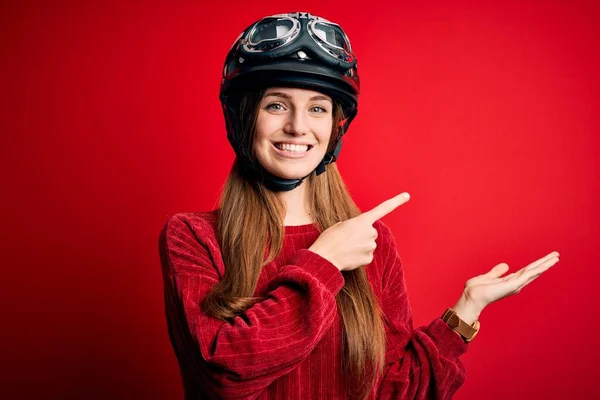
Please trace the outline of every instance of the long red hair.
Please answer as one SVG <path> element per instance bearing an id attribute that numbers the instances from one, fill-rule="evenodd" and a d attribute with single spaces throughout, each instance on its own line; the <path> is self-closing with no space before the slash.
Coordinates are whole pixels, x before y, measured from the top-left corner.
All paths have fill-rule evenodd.
<path id="1" fill-rule="evenodd" d="M 225 275 L 203 302 L 203 309 L 210 315 L 227 321 L 242 313 L 259 300 L 253 297 L 262 267 L 274 260 L 283 247 L 285 205 L 277 195 L 243 173 L 242 165 L 236 158 L 223 188 L 219 202 L 220 209 L 217 222 L 217 233 L 225 267 Z M 356 399 L 364 399 L 370 394 L 383 369 L 385 353 L 385 334 L 380 309 L 364 268 L 359 268 L 352 271 L 343 271 L 345 285 L 335 298 L 343 324 L 343 375 L 348 381 L 350 397 Z M 361 212 L 351 197 L 335 163 L 327 164 L 326 172 L 318 176 L 314 172 L 303 182 L 307 187 L 310 203 L 310 214 L 314 217 L 316 226 L 321 232 L 339 222 L 358 216 Z M 264 94 L 263 90 L 244 93 L 239 106 L 240 134 L 249 154 L 253 154 L 252 149 L 258 108 Z M 328 151 L 332 151 L 332 147 L 339 132 L 339 124 L 344 118 L 341 105 L 334 100 L 332 133 Z M 265 246 L 269 246 L 268 257 L 264 259 Z M 246 228 L 252 226 L 252 230 Z"/>

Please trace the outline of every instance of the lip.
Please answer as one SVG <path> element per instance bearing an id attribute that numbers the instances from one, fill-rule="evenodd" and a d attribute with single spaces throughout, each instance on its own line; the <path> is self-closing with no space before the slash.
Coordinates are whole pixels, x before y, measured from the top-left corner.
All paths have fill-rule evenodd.
<path id="1" fill-rule="evenodd" d="M 284 158 L 291 159 L 300 159 L 308 157 L 315 147 L 315 146 L 309 147 L 311 148 L 307 151 L 302 153 L 292 153 L 288 152 L 278 149 L 275 145 L 275 143 L 272 143 L 272 146 L 276 153 L 280 156 Z"/>

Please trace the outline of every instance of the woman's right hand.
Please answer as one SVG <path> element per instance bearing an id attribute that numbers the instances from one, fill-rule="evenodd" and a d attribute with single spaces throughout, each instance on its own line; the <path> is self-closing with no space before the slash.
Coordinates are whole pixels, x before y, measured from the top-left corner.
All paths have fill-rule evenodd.
<path id="1" fill-rule="evenodd" d="M 405 192 L 383 202 L 374 208 L 358 216 L 336 224 L 325 230 L 321 234 L 308 250 L 312 251 L 331 262 L 341 271 L 349 271 L 370 264 L 373 259 L 373 253 L 376 247 L 377 230 L 372 226 L 375 222 L 409 200 L 411 196 Z"/>

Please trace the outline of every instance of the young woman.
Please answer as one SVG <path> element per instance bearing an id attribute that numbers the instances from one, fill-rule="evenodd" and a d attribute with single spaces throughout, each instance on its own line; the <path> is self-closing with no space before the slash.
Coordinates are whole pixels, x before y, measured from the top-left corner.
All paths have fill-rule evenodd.
<path id="1" fill-rule="evenodd" d="M 235 42 L 226 59 L 220 94 L 229 138 L 236 155 L 217 210 L 176 214 L 169 219 L 159 237 L 165 289 L 166 314 L 171 341 L 179 362 L 186 399 L 226 398 L 231 399 L 450 399 L 465 380 L 465 367 L 459 359 L 479 329 L 478 317 L 488 304 L 515 293 L 557 262 L 559 254 L 554 251 L 517 272 L 504 276 L 509 267 L 502 262 L 485 274 L 469 279 L 456 304 L 426 326 L 414 329 L 402 265 L 391 230 L 379 219 L 410 199 L 405 192 L 362 214 L 349 195 L 335 163 L 341 148 L 342 139 L 357 111 L 359 79 L 355 56 L 340 26 L 305 12 L 267 17 L 249 26 Z"/>

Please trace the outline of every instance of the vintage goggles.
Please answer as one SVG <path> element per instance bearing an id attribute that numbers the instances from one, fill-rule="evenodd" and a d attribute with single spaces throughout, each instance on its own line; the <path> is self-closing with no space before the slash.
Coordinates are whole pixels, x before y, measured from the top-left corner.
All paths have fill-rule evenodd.
<path id="1" fill-rule="evenodd" d="M 242 38 L 240 49 L 248 58 L 271 59 L 292 55 L 294 52 L 300 60 L 312 57 L 317 57 L 322 61 L 346 69 L 350 69 L 356 65 L 356 60 L 348 38 L 339 25 L 320 17 L 305 13 L 294 13 L 292 14 L 279 14 L 263 18 L 252 26 Z"/>

